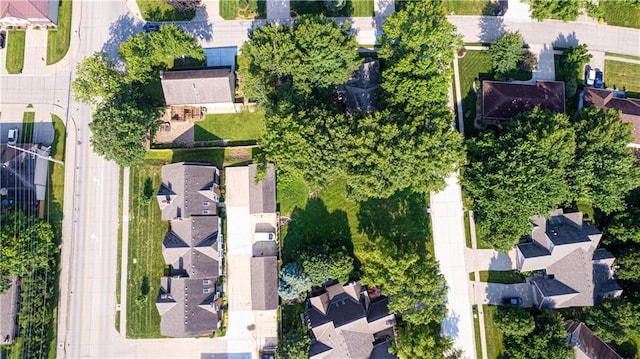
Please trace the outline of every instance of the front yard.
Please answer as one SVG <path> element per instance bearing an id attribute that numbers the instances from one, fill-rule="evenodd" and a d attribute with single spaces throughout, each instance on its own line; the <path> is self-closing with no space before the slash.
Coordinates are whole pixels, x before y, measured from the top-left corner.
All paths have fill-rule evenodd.
<path id="1" fill-rule="evenodd" d="M 524 283 L 525 281 L 522 275 L 515 271 L 496 271 L 491 270 L 487 271 L 479 271 L 479 281 L 492 283 L 511 284 Z"/>
<path id="2" fill-rule="evenodd" d="M 605 60 L 605 65 L 604 78 L 606 86 L 611 88 L 615 85 L 619 89 L 626 88 L 628 97 L 640 98 L 640 64 L 636 64 L 616 61 L 609 60 Z"/>
<path id="3" fill-rule="evenodd" d="M 149 152 L 144 163 L 131 168 L 130 177 L 130 201 L 129 216 L 131 223 L 129 227 L 128 277 L 127 292 L 127 338 L 160 338 L 160 317 L 155 305 L 155 301 L 161 277 L 167 268 L 162 255 L 162 242 L 169 225 L 167 221 L 162 221 L 159 207 L 155 199 L 155 194 L 161 182 L 161 167 L 165 164 L 186 161 L 210 162 L 225 166 L 245 162 L 252 158 L 252 149 L 245 148 L 220 149 L 216 148 L 197 148 L 199 149 L 155 150 Z"/>
<path id="4" fill-rule="evenodd" d="M 374 17 L 374 0 L 348 0 L 343 8 L 337 11 L 332 11 L 326 8 L 324 1 L 293 0 L 290 3 L 292 15 L 317 14 L 317 15 L 322 14 L 328 17 Z"/>
<path id="5" fill-rule="evenodd" d="M 266 114 L 262 111 L 251 112 L 247 111 L 243 111 L 235 114 L 210 114 L 206 116 L 205 120 L 194 123 L 194 137 L 195 141 L 208 141 L 221 140 L 240 141 L 255 140 L 261 137 L 265 130 L 264 118 Z"/>
<path id="6" fill-rule="evenodd" d="M 496 6 L 492 0 L 444 0 L 442 4 L 445 12 L 448 15 L 476 15 L 495 16 Z"/>
<path id="7" fill-rule="evenodd" d="M 18 74 L 23 69 L 24 63 L 24 56 L 25 46 L 26 32 L 21 30 L 9 30 L 8 32 L 6 52 L 6 69 L 9 74 Z"/>
<path id="8" fill-rule="evenodd" d="M 262 0 L 220 0 L 219 8 L 221 17 L 226 20 L 243 19 L 262 19 L 266 18 L 266 1 Z"/>
<path id="9" fill-rule="evenodd" d="M 195 15 L 195 11 L 191 11 L 184 13 L 177 11 L 169 4 L 161 0 L 135 0 L 145 21 L 157 22 L 170 21 L 187 21 L 192 19 Z"/>
<path id="10" fill-rule="evenodd" d="M 47 47 L 47 65 L 55 64 L 63 58 L 67 54 L 70 44 L 71 23 L 72 13 L 72 0 L 62 0 L 59 2 L 58 25 L 57 29 L 52 30 L 48 30 Z"/>
<path id="11" fill-rule="evenodd" d="M 614 26 L 630 27 L 635 28 L 640 28 L 640 7 L 633 4 L 629 1 L 627 2 L 620 0 L 600 0 L 600 6 L 604 9 L 605 18 L 608 24 Z"/>
<path id="12" fill-rule="evenodd" d="M 487 355 L 488 359 L 497 359 L 502 358 L 504 350 L 503 338 L 502 334 L 498 329 L 494 321 L 494 317 L 496 313 L 498 306 L 492 305 L 483 305 L 484 318 L 486 339 L 487 351 Z"/>
<path id="13" fill-rule="evenodd" d="M 480 81 L 493 79 L 492 70 L 492 64 L 486 51 L 467 51 L 464 57 L 458 60 L 459 65 L 460 89 L 462 97 L 462 104 L 464 119 L 465 133 L 467 137 L 474 137 L 478 132 L 473 125 L 476 114 L 476 104 L 478 97 L 473 88 L 474 82 L 476 80 L 476 87 L 479 92 L 480 88 Z"/>

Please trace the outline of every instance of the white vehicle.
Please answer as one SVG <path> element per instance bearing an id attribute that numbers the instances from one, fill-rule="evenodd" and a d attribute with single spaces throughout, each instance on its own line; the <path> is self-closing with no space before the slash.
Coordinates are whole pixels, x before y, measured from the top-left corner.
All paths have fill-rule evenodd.
<path id="1" fill-rule="evenodd" d="M 275 233 L 271 232 L 257 232 L 259 233 L 255 233 L 255 237 L 254 237 L 256 241 L 274 241 L 275 239 Z"/>
<path id="2" fill-rule="evenodd" d="M 595 69 L 590 69 L 588 73 L 587 79 L 586 82 L 587 86 L 593 86 L 595 81 L 596 76 L 596 72 Z"/>
<path id="3" fill-rule="evenodd" d="M 14 145 L 17 144 L 18 133 L 18 129 L 10 129 L 8 133 L 8 141 L 7 139 L 8 144 Z"/>

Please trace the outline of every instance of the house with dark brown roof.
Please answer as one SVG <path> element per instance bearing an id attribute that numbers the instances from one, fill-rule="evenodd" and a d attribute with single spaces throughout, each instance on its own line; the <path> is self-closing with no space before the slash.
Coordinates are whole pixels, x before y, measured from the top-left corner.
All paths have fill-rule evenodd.
<path id="1" fill-rule="evenodd" d="M 161 74 L 161 83 L 165 99 L 166 106 L 177 106 L 200 107 L 204 108 L 209 113 L 231 113 L 235 112 L 235 107 L 234 103 L 235 95 L 235 77 L 231 67 L 218 67 L 214 68 L 192 69 L 163 71 Z"/>
<path id="2" fill-rule="evenodd" d="M 378 291 L 369 291 L 358 282 L 354 282 L 346 285 L 336 284 L 329 285 L 324 288 L 321 294 L 311 297 L 307 302 L 305 312 L 305 319 L 312 332 L 312 339 L 309 356 L 312 359 L 341 359 L 345 358 L 360 359 L 387 359 L 396 358 L 388 350 L 394 335 L 395 316 L 388 311 L 388 298 L 379 295 Z"/>
<path id="3" fill-rule="evenodd" d="M 554 112 L 565 113 L 565 95 L 564 82 L 554 81 L 537 81 L 533 84 L 511 82 L 483 81 L 482 86 L 482 123 L 486 125 L 500 125 L 501 122 L 508 120 L 521 113 L 533 110 L 536 107 Z"/>
<path id="4" fill-rule="evenodd" d="M 0 345 L 11 345 L 18 333 L 19 325 L 18 327 L 17 316 L 19 307 L 20 293 L 20 283 L 17 277 L 10 278 L 11 285 L 4 293 L 0 293 Z"/>
<path id="5" fill-rule="evenodd" d="M 4 0 L 0 2 L 0 24 L 6 26 L 27 26 L 31 25 L 54 26 L 58 24 L 58 12 L 59 0 Z"/>
<path id="6" fill-rule="evenodd" d="M 564 213 L 561 209 L 551 213 L 549 218 L 538 216 L 532 218 L 533 228 L 530 240 L 522 242 L 516 246 L 516 265 L 519 272 L 540 271 L 540 275 L 534 275 L 526 280 L 532 285 L 534 302 L 540 309 L 549 308 L 561 308 L 583 306 L 593 306 L 603 299 L 620 295 L 623 291 L 616 281 L 614 273 L 614 256 L 605 249 L 597 247 L 603 234 L 592 224 L 583 220 L 582 212 Z"/>
<path id="7" fill-rule="evenodd" d="M 569 344 L 574 350 L 576 354 L 576 359 L 624 359 L 620 355 L 616 353 L 614 349 L 593 333 L 584 323 L 578 321 L 570 320 L 565 323 L 565 330 L 567 331 Z"/>
<path id="8" fill-rule="evenodd" d="M 169 267 L 169 274 L 161 279 L 160 288 L 156 301 L 156 306 L 161 318 L 161 335 L 173 337 L 190 337 L 210 334 L 219 327 L 222 319 L 221 304 L 222 284 L 219 279 L 222 274 L 222 247 L 221 220 L 216 213 L 220 192 L 220 172 L 214 165 L 199 163 L 176 163 L 162 166 L 162 183 L 158 192 L 157 199 L 162 212 L 162 219 L 168 219 L 170 227 L 163 240 L 162 251 L 165 262 Z"/>
<path id="9" fill-rule="evenodd" d="M 632 124 L 635 142 L 629 145 L 631 147 L 640 148 L 640 100 L 638 99 L 624 98 L 616 97 L 614 91 L 606 89 L 599 89 L 588 87 L 584 88 L 584 105 L 587 107 L 594 107 L 602 109 L 613 109 L 621 112 L 621 118 L 622 122 L 628 123 Z"/>
<path id="10" fill-rule="evenodd" d="M 357 112 L 373 112 L 377 110 L 377 93 L 381 81 L 379 60 L 371 58 L 366 58 L 357 70 L 353 71 L 350 80 L 344 85 L 338 86 L 338 92 L 345 95 L 346 110 L 350 113 Z"/>

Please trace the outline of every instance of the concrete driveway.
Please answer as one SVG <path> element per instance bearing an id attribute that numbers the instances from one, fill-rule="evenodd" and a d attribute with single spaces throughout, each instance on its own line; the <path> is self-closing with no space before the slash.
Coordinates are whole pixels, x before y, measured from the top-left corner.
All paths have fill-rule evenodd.
<path id="1" fill-rule="evenodd" d="M 475 295 L 475 303 L 479 305 L 484 304 L 488 304 L 501 305 L 503 297 L 522 297 L 524 302 L 523 307 L 529 307 L 533 306 L 533 294 L 531 285 L 529 283 L 509 284 L 488 283 L 482 282 L 469 282 L 470 289 Z"/>
<path id="2" fill-rule="evenodd" d="M 516 269 L 515 252 L 515 248 L 508 253 L 502 253 L 494 250 L 486 249 L 475 249 L 465 248 L 465 260 L 468 272 L 492 270 L 499 271 L 507 271 Z"/>

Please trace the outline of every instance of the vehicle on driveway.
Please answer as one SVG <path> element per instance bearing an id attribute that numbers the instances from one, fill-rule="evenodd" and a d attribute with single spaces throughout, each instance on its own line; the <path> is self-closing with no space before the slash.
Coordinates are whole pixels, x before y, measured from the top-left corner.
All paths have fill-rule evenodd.
<path id="1" fill-rule="evenodd" d="M 8 138 L 7 143 L 13 145 L 17 144 L 18 133 L 18 129 L 17 128 L 15 129 L 10 129 L 8 132 Z"/>
<path id="2" fill-rule="evenodd" d="M 593 86 L 595 81 L 596 76 L 596 72 L 594 69 L 590 69 L 587 73 L 586 80 L 586 85 L 589 86 Z"/>
<path id="3" fill-rule="evenodd" d="M 520 297 L 506 297 L 502 299 L 502 303 L 505 305 L 523 306 L 523 299 Z"/>
<path id="4" fill-rule="evenodd" d="M 143 26 L 143 30 L 148 33 L 151 32 L 159 31 L 159 27 L 161 27 L 157 24 L 149 23 L 145 23 Z"/>
<path id="5" fill-rule="evenodd" d="M 603 72 L 601 71 L 596 71 L 594 85 L 595 88 L 602 88 L 604 87 L 603 78 Z"/>
<path id="6" fill-rule="evenodd" d="M 0 49 L 4 49 L 5 48 L 6 40 L 6 32 L 5 30 L 1 30 L 0 33 Z"/>

